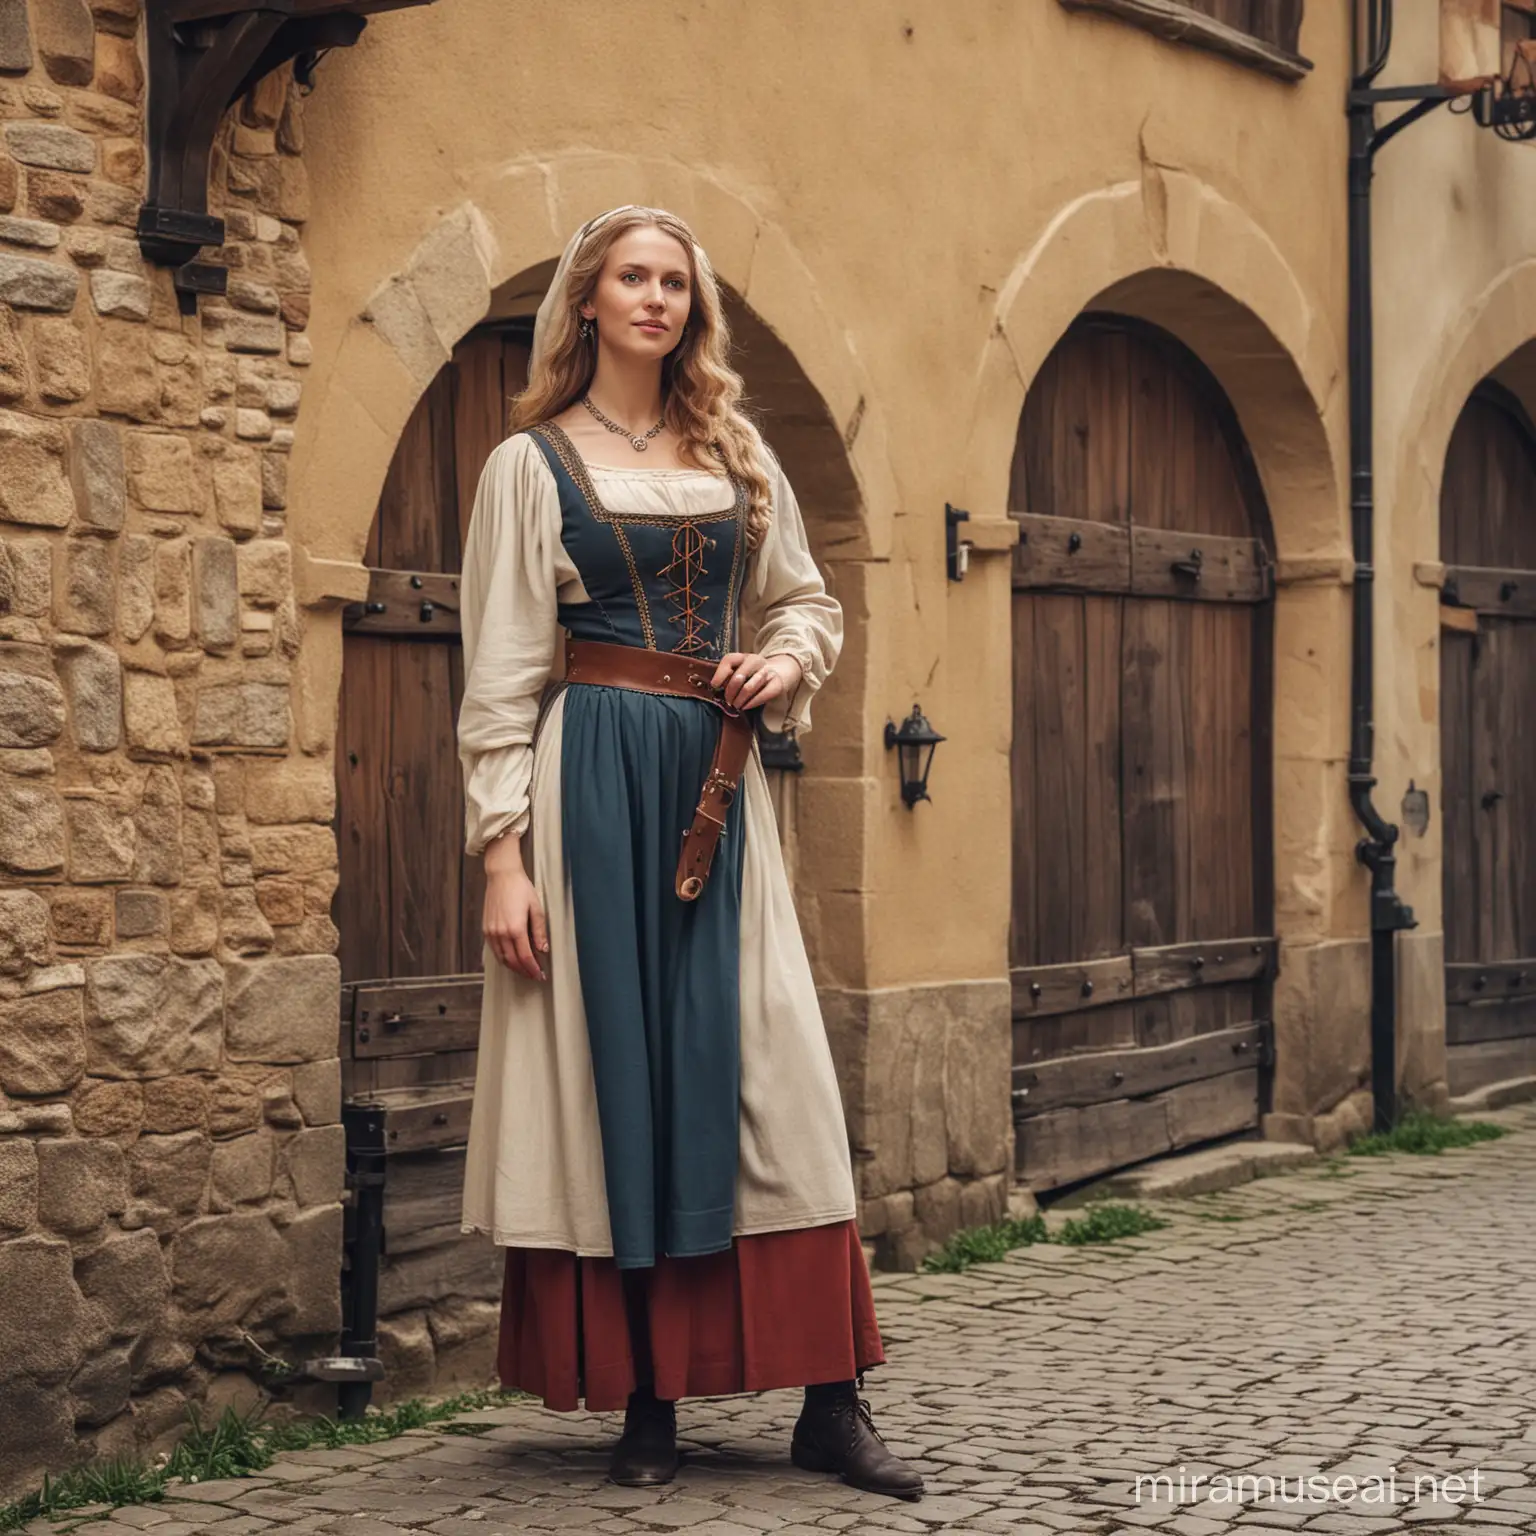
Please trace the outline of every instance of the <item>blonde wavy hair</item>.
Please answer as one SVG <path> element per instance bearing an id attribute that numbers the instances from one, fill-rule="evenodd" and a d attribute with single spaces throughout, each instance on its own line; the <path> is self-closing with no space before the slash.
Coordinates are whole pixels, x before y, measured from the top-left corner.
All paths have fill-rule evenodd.
<path id="1" fill-rule="evenodd" d="M 580 399 L 589 387 L 596 368 L 597 341 L 581 339 L 578 307 L 592 295 L 611 247 L 625 232 L 651 226 L 675 237 L 688 254 L 692 302 L 681 341 L 662 361 L 663 420 L 679 439 L 679 458 L 698 468 L 717 470 L 721 464 L 747 484 L 749 500 L 746 528 L 748 548 L 758 548 L 768 529 L 772 511 L 766 449 L 759 431 L 743 409 L 744 380 L 729 365 L 730 331 L 722 306 L 718 281 L 686 221 L 665 209 L 638 208 L 605 220 L 576 251 L 568 268 L 565 296 L 550 319 L 548 340 L 525 389 L 513 398 L 509 424 L 511 433 L 550 419 Z"/>

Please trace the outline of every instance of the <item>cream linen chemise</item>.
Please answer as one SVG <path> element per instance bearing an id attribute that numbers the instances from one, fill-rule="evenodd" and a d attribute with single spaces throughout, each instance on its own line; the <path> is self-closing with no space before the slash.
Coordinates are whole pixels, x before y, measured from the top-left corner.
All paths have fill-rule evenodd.
<path id="1" fill-rule="evenodd" d="M 489 1233 L 497 1244 L 569 1250 L 583 1256 L 612 1256 L 601 1139 L 569 890 L 561 855 L 561 724 L 560 651 L 556 604 L 586 601 L 578 572 L 563 547 L 557 483 L 532 438 L 519 433 L 494 449 L 481 476 L 466 542 L 461 585 L 461 622 L 467 680 L 457 731 L 465 785 L 467 851 L 476 855 L 504 829 L 524 833 L 523 853 L 546 913 L 550 945 L 543 984 L 512 973 L 484 946 L 485 984 L 463 1206 L 463 1230 Z M 770 792 L 755 749 L 743 777 L 745 839 L 741 900 L 740 993 L 740 1136 L 734 1231 L 737 1236 L 840 1222 L 855 1217 L 855 1199 L 841 1096 L 782 859 Z M 795 694 L 764 706 L 767 726 L 808 730 L 811 695 L 823 684 L 841 649 L 841 613 L 811 558 L 793 491 L 777 462 L 769 458 L 774 513 L 769 532 L 749 563 L 741 610 L 743 649 L 794 654 L 805 675 Z M 670 518 L 718 515 L 733 504 L 730 484 L 707 470 L 588 467 L 603 503 L 614 510 Z"/>

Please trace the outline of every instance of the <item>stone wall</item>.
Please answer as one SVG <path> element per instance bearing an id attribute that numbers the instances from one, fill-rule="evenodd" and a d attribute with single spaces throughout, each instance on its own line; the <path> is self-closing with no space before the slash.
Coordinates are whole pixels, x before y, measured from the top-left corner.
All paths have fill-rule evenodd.
<path id="1" fill-rule="evenodd" d="M 287 1354 L 338 1329 L 343 1160 L 336 1022 L 334 783 L 325 728 L 297 748 L 289 687 L 304 628 L 285 533 L 286 467 L 309 349 L 301 104 L 286 74 L 261 86 L 225 123 L 212 178 L 214 207 L 228 219 L 229 295 L 183 317 L 168 273 L 143 262 L 132 231 L 145 188 L 145 79 L 137 0 L 0 0 L 0 1403 L 0 1497 L 88 1455 L 150 1447 L 180 1423 L 188 1400 L 227 1401 L 242 1390 L 246 1331 Z"/>

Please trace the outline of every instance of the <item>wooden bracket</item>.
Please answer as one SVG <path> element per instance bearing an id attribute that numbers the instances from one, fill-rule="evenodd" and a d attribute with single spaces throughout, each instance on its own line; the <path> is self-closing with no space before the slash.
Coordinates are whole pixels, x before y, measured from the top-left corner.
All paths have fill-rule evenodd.
<path id="1" fill-rule="evenodd" d="M 330 48 L 355 44 L 370 13 L 435 2 L 431 0 L 231 0 L 150 0 L 146 12 L 149 77 L 148 144 L 148 196 L 139 213 L 137 236 L 145 259 L 174 268 L 180 311 L 194 313 L 199 293 L 223 294 L 228 282 L 224 267 L 196 260 L 202 248 L 223 243 L 225 221 L 208 211 L 209 162 L 214 138 L 229 107 L 265 76 L 292 59 L 301 82 L 307 83 L 319 54 Z"/>

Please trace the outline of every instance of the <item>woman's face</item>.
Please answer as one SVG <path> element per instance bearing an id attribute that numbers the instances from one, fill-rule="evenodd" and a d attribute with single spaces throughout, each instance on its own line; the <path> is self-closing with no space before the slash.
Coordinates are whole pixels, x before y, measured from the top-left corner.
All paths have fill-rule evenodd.
<path id="1" fill-rule="evenodd" d="M 659 360 L 678 346 L 692 303 L 692 282 L 687 252 L 678 238 L 651 225 L 628 230 L 611 245 L 591 296 L 580 307 L 580 314 L 595 322 L 600 344 L 619 356 L 636 360 Z"/>

